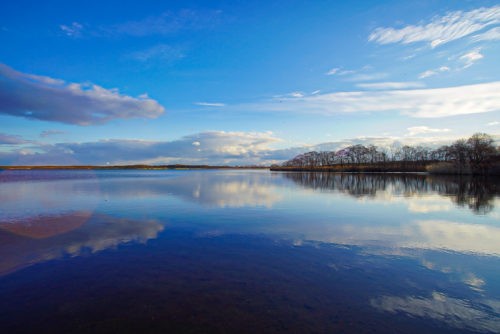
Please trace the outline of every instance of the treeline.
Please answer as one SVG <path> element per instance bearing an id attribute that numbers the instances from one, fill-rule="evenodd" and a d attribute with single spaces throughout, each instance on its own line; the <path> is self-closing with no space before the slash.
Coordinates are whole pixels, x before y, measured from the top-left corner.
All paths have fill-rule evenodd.
<path id="1" fill-rule="evenodd" d="M 271 169 L 291 169 L 296 170 L 305 169 L 309 170 L 318 169 L 324 170 L 329 169 L 341 171 L 345 170 L 352 171 L 364 170 L 385 171 L 392 169 L 403 171 L 428 171 L 438 173 L 474 174 L 497 173 L 500 161 L 500 147 L 495 147 L 493 138 L 489 135 L 484 133 L 477 133 L 466 139 L 460 139 L 449 145 L 445 145 L 435 149 L 422 146 L 411 146 L 407 145 L 398 147 L 382 148 L 372 145 L 366 146 L 358 144 L 341 149 L 337 151 L 309 152 L 299 155 L 285 162 L 280 166 L 275 166 Z"/>

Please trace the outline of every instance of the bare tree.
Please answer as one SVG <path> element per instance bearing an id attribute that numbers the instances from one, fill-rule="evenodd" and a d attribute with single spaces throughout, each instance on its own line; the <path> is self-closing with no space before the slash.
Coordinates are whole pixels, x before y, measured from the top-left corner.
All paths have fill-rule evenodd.
<path id="1" fill-rule="evenodd" d="M 483 133 L 476 133 L 467 140 L 468 149 L 469 155 L 469 161 L 473 170 L 477 172 L 484 170 L 489 167 L 490 159 L 496 154 L 496 150 L 493 144 L 494 142 L 493 138 L 487 134 Z"/>
<path id="2" fill-rule="evenodd" d="M 282 166 L 310 168 L 338 165 L 342 167 L 346 164 L 380 164 L 385 165 L 389 161 L 395 162 L 400 161 L 403 169 L 420 170 L 432 162 L 453 162 L 454 168 L 448 170 L 454 173 L 484 173 L 491 170 L 492 164 L 499 159 L 500 149 L 495 148 L 492 137 L 483 133 L 476 133 L 468 139 L 460 139 L 448 146 L 442 146 L 434 150 L 421 146 L 414 147 L 407 145 L 403 146 L 393 145 L 388 148 L 378 148 L 373 145 L 367 147 L 359 144 L 346 147 L 337 151 L 308 152 L 297 156 L 283 164 Z"/>

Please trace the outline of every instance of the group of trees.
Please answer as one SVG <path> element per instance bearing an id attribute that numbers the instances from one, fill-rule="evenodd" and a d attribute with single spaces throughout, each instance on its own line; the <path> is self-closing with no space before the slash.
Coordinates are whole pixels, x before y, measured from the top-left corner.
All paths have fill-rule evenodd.
<path id="1" fill-rule="evenodd" d="M 335 151 L 328 151 L 318 152 L 314 151 L 301 154 L 283 163 L 282 166 L 287 167 L 295 167 L 310 168 L 341 165 L 380 164 L 391 162 L 399 162 L 404 165 L 427 165 L 431 163 L 442 162 L 447 162 L 452 164 L 460 171 L 470 170 L 471 171 L 479 171 L 487 169 L 493 163 L 499 159 L 500 149 L 495 147 L 493 138 L 489 135 L 484 133 L 477 133 L 466 139 L 460 139 L 449 145 L 442 146 L 436 149 L 432 149 L 421 146 L 395 146 L 388 148 L 380 148 L 373 145 L 365 146 L 360 144 L 351 146 Z"/>

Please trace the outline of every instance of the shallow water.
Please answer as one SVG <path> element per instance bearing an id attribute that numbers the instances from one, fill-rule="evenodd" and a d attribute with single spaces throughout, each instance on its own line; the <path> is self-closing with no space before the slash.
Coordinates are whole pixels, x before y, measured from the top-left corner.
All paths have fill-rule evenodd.
<path id="1" fill-rule="evenodd" d="M 396 174 L 384 175 L 335 174 L 229 170 L 183 171 L 6 171 L 0 172 L 0 333 L 70 332 L 74 333 L 257 332 L 423 333 L 500 332 L 500 183 L 498 179 L 475 179 Z"/>

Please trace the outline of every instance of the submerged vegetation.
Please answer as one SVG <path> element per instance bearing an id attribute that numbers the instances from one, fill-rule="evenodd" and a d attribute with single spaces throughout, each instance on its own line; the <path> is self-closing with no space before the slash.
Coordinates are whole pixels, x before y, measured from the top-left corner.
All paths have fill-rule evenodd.
<path id="1" fill-rule="evenodd" d="M 272 170 L 302 171 L 303 170 L 343 172 L 424 172 L 448 174 L 500 174 L 500 147 L 495 147 L 493 138 L 489 135 L 484 133 L 477 133 L 466 139 L 460 139 L 449 145 L 445 145 L 435 149 L 421 146 L 411 146 L 407 145 L 399 147 L 381 148 L 373 145 L 367 146 L 358 144 L 346 147 L 337 151 L 309 152 L 299 155 L 285 162 L 280 166 L 271 166 Z"/>

